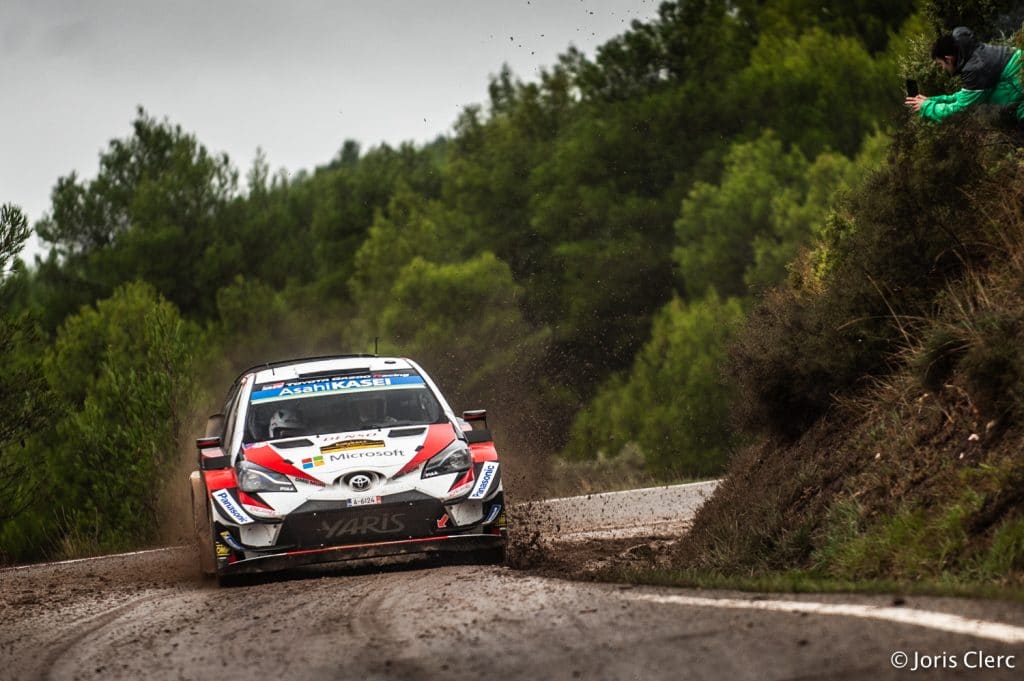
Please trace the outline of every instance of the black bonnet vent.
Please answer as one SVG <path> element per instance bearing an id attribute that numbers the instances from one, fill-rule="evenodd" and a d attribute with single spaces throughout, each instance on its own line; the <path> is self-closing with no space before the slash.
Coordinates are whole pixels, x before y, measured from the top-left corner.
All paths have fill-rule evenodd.
<path id="1" fill-rule="evenodd" d="M 274 448 L 281 449 L 288 449 L 312 446 L 314 444 L 311 440 L 304 438 L 300 439 L 290 440 L 272 443 Z"/>
<path id="2" fill-rule="evenodd" d="M 403 437 L 419 435 L 426 431 L 426 427 L 414 427 L 412 428 L 406 428 L 394 429 L 387 433 L 388 437 Z"/>

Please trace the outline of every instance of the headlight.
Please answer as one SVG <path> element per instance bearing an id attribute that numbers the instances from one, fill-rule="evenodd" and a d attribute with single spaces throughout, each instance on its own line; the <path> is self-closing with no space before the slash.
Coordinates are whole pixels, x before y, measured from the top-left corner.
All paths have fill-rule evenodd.
<path id="1" fill-rule="evenodd" d="M 461 472 L 469 469 L 472 464 L 472 457 L 470 451 L 462 441 L 456 441 L 429 460 L 423 468 L 422 478 L 428 478 L 446 474 Z"/>
<path id="2" fill-rule="evenodd" d="M 238 465 L 237 476 L 239 489 L 245 492 L 295 492 L 296 489 L 291 481 L 284 475 L 247 461 L 243 461 Z"/>

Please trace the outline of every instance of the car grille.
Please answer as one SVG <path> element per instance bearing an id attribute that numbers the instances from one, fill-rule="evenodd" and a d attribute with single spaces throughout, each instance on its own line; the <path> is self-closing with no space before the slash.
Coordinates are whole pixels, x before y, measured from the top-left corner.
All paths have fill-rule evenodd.
<path id="1" fill-rule="evenodd" d="M 445 511 L 440 502 L 434 499 L 426 499 L 349 508 L 341 504 L 331 504 L 334 508 L 322 503 L 311 509 L 301 508 L 286 517 L 278 539 L 279 544 L 293 545 L 298 548 L 315 548 L 325 546 L 368 543 L 434 536 L 439 533 L 437 523 Z"/>

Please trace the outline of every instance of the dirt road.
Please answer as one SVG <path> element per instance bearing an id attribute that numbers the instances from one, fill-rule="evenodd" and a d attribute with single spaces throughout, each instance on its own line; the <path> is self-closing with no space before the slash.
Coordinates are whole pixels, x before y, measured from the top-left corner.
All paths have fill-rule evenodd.
<path id="1" fill-rule="evenodd" d="M 894 608 L 892 597 L 788 596 L 800 605 L 775 607 L 779 596 L 690 591 L 569 581 L 514 568 L 411 561 L 400 564 L 308 569 L 221 590 L 197 578 L 192 550 L 176 549 L 0 572 L 0 679 L 433 679 L 464 678 L 535 679 L 641 679 L 1020 678 L 1024 667 L 1024 606 L 948 599 L 908 599 Z M 555 542 L 550 536 L 537 539 L 551 550 L 578 551 L 594 538 Z M 892 655 L 907 652 L 907 669 L 893 668 Z M 993 667 L 999 655 L 1001 669 L 970 669 L 988 662 Z M 911 670 L 915 658 L 933 669 Z M 1002 629 L 973 620 L 1001 621 Z M 654 540 L 632 537 L 639 547 Z"/>

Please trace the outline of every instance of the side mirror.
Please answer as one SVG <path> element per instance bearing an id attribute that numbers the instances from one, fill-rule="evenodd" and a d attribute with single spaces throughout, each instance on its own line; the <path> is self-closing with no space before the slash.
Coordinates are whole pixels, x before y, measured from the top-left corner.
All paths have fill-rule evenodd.
<path id="1" fill-rule="evenodd" d="M 487 414 L 485 409 L 478 409 L 476 410 L 467 410 L 463 412 L 463 419 L 471 425 L 474 430 L 487 430 L 487 424 L 486 420 Z"/>
<path id="2" fill-rule="evenodd" d="M 206 437 L 223 434 L 225 417 L 223 413 L 217 413 L 209 416 L 206 424 L 205 435 Z"/>

